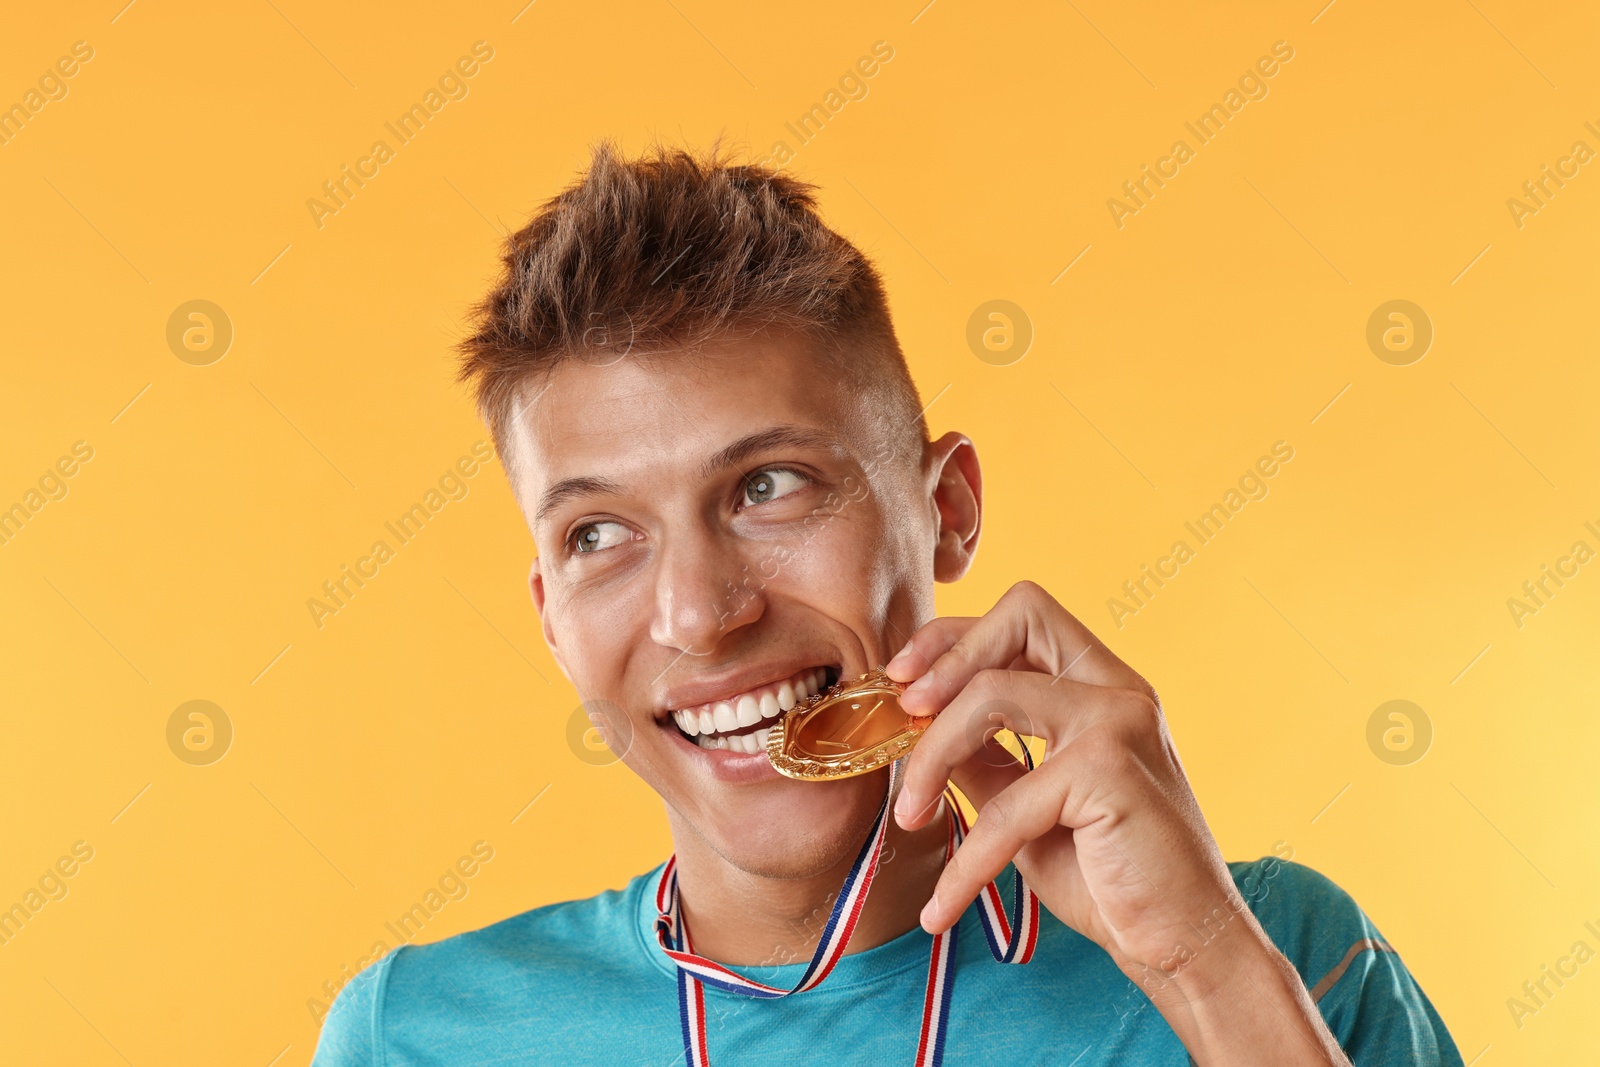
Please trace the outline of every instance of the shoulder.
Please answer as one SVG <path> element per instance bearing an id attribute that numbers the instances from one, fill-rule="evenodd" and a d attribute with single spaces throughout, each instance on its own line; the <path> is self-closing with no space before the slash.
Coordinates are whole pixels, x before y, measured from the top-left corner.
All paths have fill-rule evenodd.
<path id="1" fill-rule="evenodd" d="M 465 932 L 433 943 L 407 946 L 396 952 L 388 987 L 391 998 L 419 980 L 437 981 L 440 976 L 462 971 L 477 972 L 503 967 L 531 968 L 560 971 L 569 965 L 592 966 L 597 945 L 610 944 L 620 937 L 634 938 L 639 896 L 649 875 L 639 875 L 621 889 L 609 889 L 590 897 L 558 902 L 534 908 L 477 930 Z"/>
<path id="2" fill-rule="evenodd" d="M 462 1010 L 495 1016 L 495 1008 L 534 996 L 544 997 L 547 1008 L 555 1001 L 580 998 L 598 982 L 626 982 L 628 970 L 646 957 L 627 943 L 637 939 L 639 895 L 653 887 L 654 870 L 635 877 L 622 889 L 608 889 L 594 896 L 540 906 L 482 928 L 431 943 L 400 945 L 359 973 L 339 993 L 325 1017 L 313 1067 L 352 1067 L 383 1063 L 398 1034 L 408 1045 L 413 1039 L 450 1028 Z"/>
<path id="3" fill-rule="evenodd" d="M 1317 870 L 1273 855 L 1251 862 L 1235 862 L 1228 865 L 1241 895 L 1272 942 L 1296 968 L 1330 1028 L 1356 1063 L 1458 1065 L 1461 1060 L 1442 1020 L 1406 966 L 1400 954 L 1348 892 Z"/>
<path id="4" fill-rule="evenodd" d="M 1235 862 L 1228 865 L 1241 895 L 1276 946 L 1294 963 L 1311 990 L 1331 977 L 1352 951 L 1388 952 L 1393 951 L 1352 897 L 1332 880 L 1308 866 L 1271 855 L 1251 862 Z"/>

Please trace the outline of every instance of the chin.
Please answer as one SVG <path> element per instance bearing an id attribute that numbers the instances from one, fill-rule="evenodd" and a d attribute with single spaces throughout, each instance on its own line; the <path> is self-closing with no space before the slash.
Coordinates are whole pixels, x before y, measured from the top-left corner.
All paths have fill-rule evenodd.
<path id="1" fill-rule="evenodd" d="M 789 782 L 790 787 L 782 790 L 775 810 L 741 813 L 745 816 L 718 820 L 716 827 L 701 827 L 717 852 L 730 864 L 750 875 L 778 879 L 804 879 L 824 874 L 852 861 L 871 830 L 887 780 L 881 771 L 837 782 L 815 783 Z"/>

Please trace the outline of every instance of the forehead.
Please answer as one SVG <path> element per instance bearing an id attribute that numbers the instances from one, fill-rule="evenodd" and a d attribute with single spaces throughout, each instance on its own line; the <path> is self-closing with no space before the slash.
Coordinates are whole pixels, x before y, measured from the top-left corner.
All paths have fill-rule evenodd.
<path id="1" fill-rule="evenodd" d="M 857 397 L 803 341 L 787 335 L 763 335 L 751 340 L 724 342 L 695 351 L 623 356 L 607 366 L 569 357 L 530 390 L 530 398 L 507 432 L 516 458 L 518 495 L 532 520 L 547 488 L 572 478 L 600 478 L 627 485 L 698 477 L 705 460 L 739 439 L 782 425 L 825 433 L 843 454 L 860 455 L 870 434 Z"/>

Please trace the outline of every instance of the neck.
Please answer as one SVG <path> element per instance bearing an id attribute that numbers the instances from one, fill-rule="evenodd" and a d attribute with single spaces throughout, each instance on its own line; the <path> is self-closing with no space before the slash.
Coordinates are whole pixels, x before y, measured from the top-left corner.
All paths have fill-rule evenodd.
<path id="1" fill-rule="evenodd" d="M 831 869 L 803 879 L 776 879 L 750 874 L 729 864 L 691 830 L 682 833 L 673 818 L 681 910 L 692 933 L 694 953 L 730 966 L 759 966 L 807 961 L 815 950 L 838 893 L 855 859 L 856 847 Z M 846 951 L 847 955 L 881 945 L 920 925 L 920 915 L 944 867 L 948 832 L 946 816 L 935 817 L 917 831 L 903 831 L 890 815 L 876 873 Z"/>

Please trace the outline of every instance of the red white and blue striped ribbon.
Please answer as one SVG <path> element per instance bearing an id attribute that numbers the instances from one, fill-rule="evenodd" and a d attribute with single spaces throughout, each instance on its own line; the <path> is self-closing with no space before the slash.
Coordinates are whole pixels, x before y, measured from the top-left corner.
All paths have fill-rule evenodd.
<path id="1" fill-rule="evenodd" d="M 862 846 L 839 893 L 811 961 L 796 984 L 787 990 L 757 982 L 693 952 L 689 931 L 680 907 L 675 853 L 667 862 L 658 883 L 656 933 L 662 949 L 677 967 L 680 1014 L 686 1067 L 709 1067 L 703 985 L 708 984 L 740 995 L 772 1000 L 814 988 L 824 980 L 844 954 L 877 870 L 889 815 L 889 803 L 903 772 L 901 759 L 891 764 L 890 781 L 871 834 Z M 1015 869 L 1010 902 L 1016 925 L 1008 917 L 999 888 L 992 879 L 978 896 L 979 916 L 994 960 L 1002 963 L 1027 964 L 1037 943 L 1039 900 Z M 938 1067 L 942 1062 L 946 1026 L 953 987 L 957 925 L 933 937 L 915 1067 Z M 943 795 L 949 818 L 946 863 L 951 859 L 970 828 L 949 787 Z M 1034 764 L 1025 744 L 1021 748 L 1024 765 L 1031 770 Z"/>

